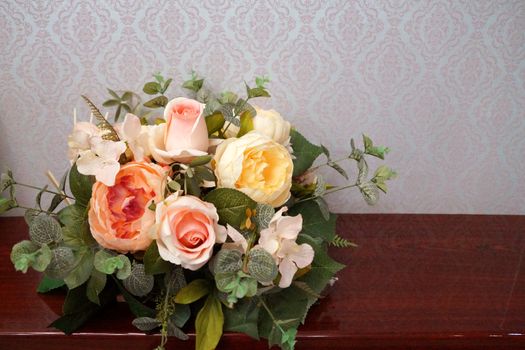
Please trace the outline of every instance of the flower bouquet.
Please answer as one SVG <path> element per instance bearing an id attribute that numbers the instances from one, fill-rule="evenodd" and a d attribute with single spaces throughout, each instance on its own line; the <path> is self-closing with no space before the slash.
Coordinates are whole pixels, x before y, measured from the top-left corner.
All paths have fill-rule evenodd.
<path id="1" fill-rule="evenodd" d="M 59 182 L 48 172 L 53 188 L 29 186 L 16 181 L 11 171 L 2 174 L 1 185 L 0 213 L 13 208 L 26 208 L 25 220 L 29 226 L 29 238 L 12 247 L 11 260 L 17 270 L 25 273 L 29 267 L 44 274 L 37 292 L 62 288 L 67 290 L 62 316 L 50 325 L 68 334 L 74 332 L 99 310 L 122 298 L 135 316 L 133 325 L 145 332 L 161 331 L 161 343 L 156 349 L 163 349 L 170 335 L 186 340 L 185 326 L 193 313 L 195 317 L 196 349 L 216 348 L 223 331 L 242 332 L 256 339 L 267 338 L 270 346 L 277 345 L 284 349 L 293 349 L 298 326 L 305 321 L 308 310 L 319 298 L 328 284 L 333 284 L 337 272 L 344 267 L 329 256 L 328 245 L 344 248 L 355 245 L 335 232 L 335 215 L 329 212 L 324 195 L 355 186 L 369 205 L 376 202 L 380 191 L 387 192 L 386 182 L 396 174 L 383 164 L 370 177 L 366 159 L 371 156 L 383 159 L 389 148 L 374 145 L 368 136 L 363 136 L 364 147 L 360 148 L 351 140 L 351 149 L 343 159 L 333 160 L 325 147 L 312 144 L 274 110 L 265 110 L 252 105 L 253 99 L 269 97 L 266 78 L 256 78 L 254 87 L 246 85 L 246 97 L 230 92 L 214 94 L 204 86 L 204 81 L 194 73 L 183 85 L 191 96 L 169 99 L 165 94 L 172 80 L 158 74 L 142 88 L 151 98 L 143 104 L 139 95 L 129 91 L 118 94 L 108 88 L 111 97 L 102 106 L 115 108 L 114 124 L 88 98 L 83 96 L 91 111 L 90 121 L 77 121 L 75 111 L 73 130 L 67 141 L 71 166 Z M 23 207 L 14 196 L 16 186 L 39 188 L 35 208 Z M 348 183 L 342 186 L 330 186 L 316 170 L 324 166 L 334 168 Z M 346 161 L 355 162 L 357 169 L 353 182 L 340 163 Z M 44 194 L 51 194 L 49 206 L 43 203 Z M 320 155 L 327 159 L 312 166 Z"/>

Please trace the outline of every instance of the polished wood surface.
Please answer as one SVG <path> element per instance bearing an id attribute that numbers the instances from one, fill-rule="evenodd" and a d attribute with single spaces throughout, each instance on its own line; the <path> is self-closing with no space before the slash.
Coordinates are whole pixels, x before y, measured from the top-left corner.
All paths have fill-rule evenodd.
<path id="1" fill-rule="evenodd" d="M 357 249 L 333 249 L 333 256 L 349 266 L 339 273 L 339 279 L 320 303 L 312 308 L 304 326 L 299 329 L 297 349 L 498 349 L 525 348 L 525 281 L 525 268 L 523 258 L 525 247 L 525 216 L 425 215 L 341 215 L 338 221 L 338 233 L 360 244 Z M 64 293 L 42 295 L 34 292 L 39 280 L 39 273 L 29 272 L 25 275 L 15 272 L 9 259 L 10 248 L 14 243 L 27 237 L 27 228 L 22 218 L 0 218 L 0 232 L 2 239 L 0 245 L 0 349 L 151 349 L 158 345 L 159 337 L 141 334 L 131 324 L 132 316 L 125 305 L 119 304 L 107 310 L 91 321 L 76 334 L 66 336 L 47 326 L 60 315 Z M 257 342 L 244 335 L 228 333 L 222 339 L 219 349 L 268 349 L 265 341 Z M 193 349 L 193 337 L 187 342 L 170 339 L 168 349 Z"/>

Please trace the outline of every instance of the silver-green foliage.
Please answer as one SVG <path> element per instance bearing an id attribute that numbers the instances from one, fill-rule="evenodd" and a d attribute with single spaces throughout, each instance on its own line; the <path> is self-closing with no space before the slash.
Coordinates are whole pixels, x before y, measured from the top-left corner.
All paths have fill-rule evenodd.
<path id="1" fill-rule="evenodd" d="M 261 248 L 250 249 L 250 251 L 248 254 L 248 262 L 247 267 L 249 274 L 253 277 L 258 281 L 264 283 L 268 283 L 272 281 L 276 278 L 278 271 L 277 266 L 272 256 L 268 252 Z"/>
<path id="2" fill-rule="evenodd" d="M 11 261 L 14 265 L 16 270 L 26 273 L 29 267 L 32 267 L 35 271 L 43 272 L 47 267 L 51 261 L 52 255 L 50 248 L 45 243 L 40 247 L 33 242 L 25 240 L 14 245 L 10 255 Z"/>
<path id="3" fill-rule="evenodd" d="M 52 250 L 52 258 L 49 265 L 45 270 L 46 275 L 53 279 L 62 279 L 66 277 L 73 268 L 75 263 L 75 257 L 72 249 L 64 246 L 60 246 Z"/>
<path id="4" fill-rule="evenodd" d="M 117 272 L 117 278 L 122 280 L 127 278 L 131 273 L 131 264 L 129 260 L 125 255 L 121 254 L 116 256 L 104 250 L 96 252 L 94 259 L 94 267 L 99 271 L 106 274 L 112 274 Z"/>
<path id="5" fill-rule="evenodd" d="M 55 242 L 59 242 L 62 238 L 62 232 L 61 227 L 57 220 L 47 215 L 41 215 L 33 218 L 30 225 L 29 230 L 29 234 L 32 241 L 40 245 L 49 244 Z"/>
<path id="6" fill-rule="evenodd" d="M 227 249 L 223 249 L 217 253 L 215 258 L 214 269 L 215 274 L 228 273 L 234 273 L 240 270 L 242 266 L 242 253 L 237 250 Z"/>
<path id="7" fill-rule="evenodd" d="M 271 205 L 258 203 L 256 209 L 256 214 L 254 218 L 255 223 L 256 223 L 259 230 L 265 229 L 268 227 L 271 220 L 275 212 L 274 208 Z"/>
<path id="8" fill-rule="evenodd" d="M 127 278 L 123 280 L 124 287 L 132 294 L 136 296 L 144 296 L 148 294 L 153 288 L 154 284 L 154 277 L 145 273 L 144 264 L 134 263 L 131 269 L 131 274 Z"/>

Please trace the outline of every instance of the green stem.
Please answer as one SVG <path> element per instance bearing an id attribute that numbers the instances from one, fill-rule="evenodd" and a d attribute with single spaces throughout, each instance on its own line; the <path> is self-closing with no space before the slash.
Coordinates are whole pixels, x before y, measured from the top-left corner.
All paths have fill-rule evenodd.
<path id="1" fill-rule="evenodd" d="M 63 196 L 65 198 L 74 199 L 76 198 L 66 195 L 66 194 L 53 191 L 37 187 L 37 186 L 30 185 L 17 182 L 13 182 L 13 185 L 17 185 L 33 189 L 49 193 Z"/>
<path id="2" fill-rule="evenodd" d="M 348 156 L 346 157 L 335 160 L 330 160 L 325 163 L 318 165 L 309 169 L 309 173 L 310 172 L 314 171 L 324 166 L 326 166 L 330 164 L 331 163 L 338 163 L 347 159 L 351 159 Z"/>
<path id="3" fill-rule="evenodd" d="M 226 127 L 222 132 L 222 135 L 225 136 L 225 134 L 228 129 L 232 123 L 230 122 L 229 121 Z M 243 103 L 238 110 L 242 110 L 250 98 L 251 97 L 247 97 L 247 98 Z M 236 113 L 234 116 L 234 118 L 238 117 L 239 115 L 237 110 Z"/>
<path id="4" fill-rule="evenodd" d="M 301 199 L 295 202 L 294 204 L 296 204 L 312 200 L 316 199 L 328 194 L 336 192 L 342 190 L 358 186 L 358 184 L 356 183 L 354 184 L 340 187 L 336 187 L 323 193 L 322 195 L 319 195 L 311 197 Z"/>
<path id="5" fill-rule="evenodd" d="M 48 214 L 49 215 L 55 215 L 55 213 L 48 211 L 40 209 L 27 207 L 23 206 L 17 204 L 14 208 L 18 208 L 28 210 L 34 210 L 39 212 Z"/>

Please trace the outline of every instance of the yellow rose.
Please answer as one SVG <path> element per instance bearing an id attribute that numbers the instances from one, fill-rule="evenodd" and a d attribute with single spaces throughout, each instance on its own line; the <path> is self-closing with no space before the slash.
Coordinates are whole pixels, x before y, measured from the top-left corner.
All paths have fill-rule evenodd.
<path id="1" fill-rule="evenodd" d="M 292 179 L 293 165 L 290 154 L 285 147 L 266 136 L 253 131 L 239 138 L 229 138 L 218 146 L 214 159 L 214 169 L 217 180 L 217 187 L 234 188 L 244 193 L 256 201 L 277 207 L 282 205 L 289 199 Z"/>

